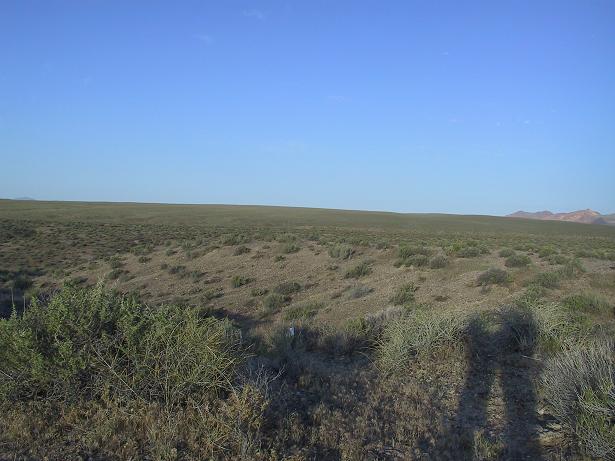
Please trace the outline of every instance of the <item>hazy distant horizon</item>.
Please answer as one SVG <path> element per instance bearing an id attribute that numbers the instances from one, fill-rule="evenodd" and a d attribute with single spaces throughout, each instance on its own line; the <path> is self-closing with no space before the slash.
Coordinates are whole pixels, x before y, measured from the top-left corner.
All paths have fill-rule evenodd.
<path id="1" fill-rule="evenodd" d="M 74 202 L 97 203 L 110 203 L 149 204 L 172 205 L 190 205 L 233 206 L 266 207 L 328 209 L 329 210 L 374 212 L 404 214 L 446 214 L 457 215 L 498 216 L 503 217 L 518 211 L 532 212 L 549 211 L 555 213 L 564 213 L 589 209 L 596 211 L 602 215 L 610 215 L 615 213 L 610 211 L 605 212 L 591 207 L 587 207 L 577 210 L 537 210 L 521 209 L 513 210 L 504 214 L 466 213 L 461 213 L 445 211 L 409 211 L 385 209 L 336 208 L 317 206 L 305 206 L 299 205 L 248 203 L 223 203 L 201 202 L 146 202 L 142 201 L 114 200 L 58 200 L 23 196 L 14 198 L 0 197 L 0 200 L 31 201 L 54 202 Z"/>

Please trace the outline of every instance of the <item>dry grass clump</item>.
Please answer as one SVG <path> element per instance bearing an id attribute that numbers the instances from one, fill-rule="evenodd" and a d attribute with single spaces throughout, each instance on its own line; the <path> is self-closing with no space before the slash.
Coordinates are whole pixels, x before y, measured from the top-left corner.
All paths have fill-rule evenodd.
<path id="1" fill-rule="evenodd" d="M 612 306 L 604 298 L 599 296 L 594 293 L 579 293 L 568 296 L 563 301 L 565 306 L 574 311 L 593 312 L 595 313 L 608 311 L 612 309 Z"/>
<path id="2" fill-rule="evenodd" d="M 412 358 L 418 355 L 431 353 L 439 349 L 457 344 L 463 335 L 467 325 L 467 317 L 457 312 L 445 312 L 427 309 L 407 313 L 398 318 L 391 321 L 384 327 L 382 338 L 377 345 L 377 362 L 381 370 L 386 373 L 400 372 L 407 368 Z"/>
<path id="3" fill-rule="evenodd" d="M 615 357 L 612 342 L 599 342 L 565 351 L 547 361 L 541 380 L 544 397 L 553 414 L 580 444 L 587 455 L 600 459 L 615 460 Z"/>

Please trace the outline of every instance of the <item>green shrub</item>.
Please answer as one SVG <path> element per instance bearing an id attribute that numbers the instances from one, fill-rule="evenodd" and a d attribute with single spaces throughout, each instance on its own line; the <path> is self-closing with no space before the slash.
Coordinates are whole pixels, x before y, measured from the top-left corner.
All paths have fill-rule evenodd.
<path id="1" fill-rule="evenodd" d="M 290 321 L 293 320 L 308 319 L 313 317 L 317 314 L 319 310 L 323 308 L 323 303 L 317 302 L 308 302 L 299 304 L 292 305 L 285 309 L 283 315 L 284 320 Z"/>
<path id="2" fill-rule="evenodd" d="M 532 262 L 528 255 L 516 254 L 506 258 L 505 263 L 505 267 L 526 267 Z"/>
<path id="3" fill-rule="evenodd" d="M 222 236 L 221 243 L 227 246 L 231 246 L 249 243 L 250 239 L 247 235 L 238 233 L 236 234 L 231 234 Z"/>
<path id="4" fill-rule="evenodd" d="M 507 258 L 512 256 L 516 254 L 514 250 L 509 248 L 505 248 L 499 251 L 499 256 L 502 257 Z"/>
<path id="5" fill-rule="evenodd" d="M 578 294 L 570 295 L 563 300 L 564 305 L 570 309 L 576 311 L 597 312 L 610 310 L 612 308 L 604 298 L 600 297 L 593 293 L 580 293 Z"/>
<path id="6" fill-rule="evenodd" d="M 570 434 L 576 438 L 587 455 L 600 459 L 615 459 L 615 365 L 613 344 L 605 343 L 592 344 L 588 347 L 578 347 L 561 353 L 547 362 L 541 379 L 544 397 L 553 414 Z"/>
<path id="7" fill-rule="evenodd" d="M 413 303 L 415 300 L 415 293 L 419 288 L 412 283 L 407 283 L 397 289 L 395 293 L 392 297 L 390 301 L 394 305 L 405 305 Z"/>
<path id="8" fill-rule="evenodd" d="M 97 399 L 112 396 L 123 401 L 138 400 L 173 405 L 187 400 L 200 401 L 228 388 L 236 366 L 241 359 L 239 337 L 228 321 L 200 317 L 197 310 L 168 306 L 152 309 L 137 302 L 134 297 L 123 297 L 106 291 L 100 286 L 91 289 L 66 286 L 45 305 L 35 300 L 22 315 L 0 320 L 0 361 L 2 368 L 0 375 L 0 400 L 23 401 L 44 399 L 48 401 L 76 402 L 82 399 Z"/>
<path id="9" fill-rule="evenodd" d="M 491 268 L 486 271 L 480 274 L 477 279 L 477 285 L 482 286 L 486 286 L 494 284 L 503 285 L 507 284 L 510 280 L 509 274 L 505 270 L 497 268 Z"/>
<path id="10" fill-rule="evenodd" d="M 231 282 L 231 286 L 234 288 L 238 288 L 242 286 L 246 285 L 252 282 L 254 280 L 251 278 L 238 275 L 236 275 L 232 277 Z"/>
<path id="11" fill-rule="evenodd" d="M 362 262 L 347 270 L 345 274 L 345 278 L 359 278 L 370 274 L 372 270 L 368 262 Z"/>
<path id="12" fill-rule="evenodd" d="M 481 250 L 477 247 L 465 247 L 456 252 L 456 256 L 463 258 L 470 258 L 477 257 L 481 255 Z"/>
<path id="13" fill-rule="evenodd" d="M 425 255 L 420 254 L 416 254 L 403 259 L 398 260 L 396 264 L 397 268 L 401 265 L 407 266 L 424 267 L 428 265 L 429 261 L 429 257 Z"/>
<path id="14" fill-rule="evenodd" d="M 433 253 L 433 250 L 424 246 L 418 246 L 400 245 L 398 252 L 398 257 L 403 260 L 410 258 L 410 257 L 418 255 L 429 256 Z"/>
<path id="15" fill-rule="evenodd" d="M 539 257 L 543 259 L 548 257 L 557 253 L 557 251 L 555 248 L 548 246 L 539 249 L 538 254 Z"/>
<path id="16" fill-rule="evenodd" d="M 294 281 L 287 281 L 289 282 L 284 282 L 276 286 L 273 291 L 278 294 L 287 296 L 295 293 L 300 291 L 302 287 L 298 282 Z"/>
<path id="17" fill-rule="evenodd" d="M 347 244 L 341 243 L 337 243 L 329 246 L 328 251 L 329 256 L 333 258 L 340 259 L 351 259 L 355 252 L 354 248 Z"/>
<path id="18" fill-rule="evenodd" d="M 110 259 L 110 265 L 111 269 L 118 269 L 124 266 L 124 264 L 122 260 L 121 260 L 119 256 L 115 256 Z"/>
<path id="19" fill-rule="evenodd" d="M 290 301 L 290 297 L 277 293 L 271 293 L 264 298 L 263 303 L 263 307 L 266 314 L 276 313 L 280 308 Z"/>
<path id="20" fill-rule="evenodd" d="M 429 261 L 429 267 L 432 269 L 438 269 L 443 268 L 447 266 L 449 261 L 447 257 L 443 255 L 438 255 L 434 257 Z"/>
<path id="21" fill-rule="evenodd" d="M 534 278 L 532 283 L 549 289 L 558 288 L 560 284 L 561 276 L 559 272 L 544 272 L 536 275 Z"/>

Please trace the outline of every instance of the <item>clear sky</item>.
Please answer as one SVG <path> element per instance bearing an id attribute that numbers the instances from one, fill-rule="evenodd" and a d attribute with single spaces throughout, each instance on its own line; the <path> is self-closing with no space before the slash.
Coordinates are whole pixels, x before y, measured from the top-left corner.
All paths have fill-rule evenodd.
<path id="1" fill-rule="evenodd" d="M 615 0 L 542 1 L 264 1 L 53 1 L 0 1 L 0 197 L 30 196 L 38 199 L 263 204 L 402 211 L 503 214 L 521 209 L 563 211 L 590 207 L 604 213 L 615 213 Z"/>

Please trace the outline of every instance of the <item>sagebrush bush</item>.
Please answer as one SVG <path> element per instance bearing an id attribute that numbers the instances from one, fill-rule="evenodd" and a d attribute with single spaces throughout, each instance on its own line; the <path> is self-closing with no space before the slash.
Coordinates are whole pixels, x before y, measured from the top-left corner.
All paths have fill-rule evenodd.
<path id="1" fill-rule="evenodd" d="M 532 283 L 540 286 L 546 288 L 551 289 L 558 288 L 560 284 L 561 278 L 561 274 L 558 272 L 544 272 L 536 275 L 533 280 Z"/>
<path id="2" fill-rule="evenodd" d="M 505 248 L 499 251 L 499 256 L 502 257 L 507 258 L 516 254 L 514 250 L 509 248 Z"/>
<path id="3" fill-rule="evenodd" d="M 395 293 L 390 300 L 391 303 L 396 306 L 401 305 L 407 305 L 413 303 L 415 300 L 415 293 L 419 288 L 412 282 L 405 284 L 398 288 Z"/>
<path id="4" fill-rule="evenodd" d="M 547 259 L 548 263 L 552 265 L 565 265 L 569 262 L 569 258 L 563 255 L 559 254 L 551 254 Z"/>
<path id="5" fill-rule="evenodd" d="M 527 266 L 531 263 L 531 259 L 526 255 L 518 254 L 514 254 L 505 259 L 505 265 L 508 267 L 523 267 Z"/>
<path id="6" fill-rule="evenodd" d="M 613 344 L 609 342 L 601 342 L 584 347 L 580 347 L 565 351 L 547 361 L 541 379 L 544 398 L 554 415 L 562 424 L 580 443 L 585 452 L 590 456 L 600 459 L 615 460 L 615 365 Z"/>
<path id="7" fill-rule="evenodd" d="M 290 297 L 283 295 L 279 293 L 272 293 L 268 295 L 263 299 L 263 307 L 265 311 L 265 314 L 271 314 L 276 312 L 283 306 L 290 301 Z"/>
<path id="8" fill-rule="evenodd" d="M 486 271 L 480 274 L 477 279 L 477 285 L 482 286 L 487 286 L 493 284 L 503 285 L 507 284 L 510 280 L 509 274 L 505 270 L 497 268 L 491 268 Z"/>
<path id="9" fill-rule="evenodd" d="M 242 286 L 246 285 L 252 282 L 253 280 L 251 278 L 239 275 L 236 275 L 232 277 L 231 282 L 231 286 L 234 288 L 238 288 Z"/>
<path id="10" fill-rule="evenodd" d="M 460 248 L 458 251 L 454 252 L 458 257 L 463 258 L 470 258 L 477 257 L 488 252 L 486 248 L 475 246 L 468 246 Z"/>
<path id="11" fill-rule="evenodd" d="M 438 269 L 443 268 L 447 266 L 449 262 L 447 257 L 443 255 L 437 255 L 432 258 L 429 262 L 429 267 L 432 269 Z"/>
<path id="12" fill-rule="evenodd" d="M 328 248 L 328 253 L 330 257 L 338 259 L 351 259 L 355 252 L 354 248 L 350 245 L 343 243 L 337 243 L 331 244 Z"/>
<path id="13" fill-rule="evenodd" d="M 301 291 L 302 287 L 301 284 L 295 281 L 287 281 L 289 282 L 284 282 L 277 285 L 273 290 L 275 293 L 287 296 Z"/>
<path id="14" fill-rule="evenodd" d="M 363 276 L 369 275 L 372 271 L 369 262 L 362 262 L 348 269 L 345 274 L 345 278 L 359 278 Z"/>
<path id="15" fill-rule="evenodd" d="M 430 256 L 433 252 L 433 250 L 427 247 L 423 246 L 419 246 L 401 245 L 398 251 L 398 257 L 403 260 L 417 255 Z"/>

